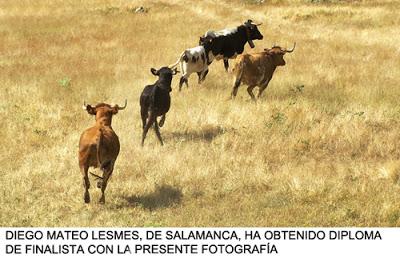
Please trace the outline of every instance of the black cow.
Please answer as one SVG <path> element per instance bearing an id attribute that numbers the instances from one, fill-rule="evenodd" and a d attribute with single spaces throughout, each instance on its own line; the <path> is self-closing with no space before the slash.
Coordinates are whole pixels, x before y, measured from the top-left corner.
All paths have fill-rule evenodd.
<path id="1" fill-rule="evenodd" d="M 255 47 L 253 40 L 259 40 L 263 39 L 263 36 L 258 29 L 257 26 L 262 24 L 254 24 L 252 20 L 248 20 L 243 24 L 235 28 L 231 29 L 226 29 L 219 31 L 207 31 L 204 36 L 200 38 L 199 44 L 202 45 L 208 42 L 208 38 L 212 38 L 211 49 L 212 56 L 209 56 L 209 60 L 212 61 L 215 57 L 217 60 L 224 59 L 224 64 L 225 70 L 228 71 L 229 66 L 228 59 L 235 58 L 239 54 L 243 53 L 244 49 L 244 45 L 248 42 L 251 48 Z"/>
<path id="2" fill-rule="evenodd" d="M 170 92 L 172 91 L 171 84 L 172 79 L 173 75 L 178 73 L 177 69 L 172 69 L 168 67 L 163 67 L 158 70 L 151 68 L 151 73 L 154 75 L 159 77 L 157 81 L 153 85 L 149 85 L 144 88 L 140 96 L 141 116 L 143 124 L 142 146 L 144 145 L 144 141 L 147 133 L 150 127 L 154 124 L 154 128 L 157 136 L 162 146 L 163 143 L 159 129 L 159 126 L 162 127 L 165 121 L 166 114 L 169 110 L 170 106 Z M 162 116 L 162 117 L 158 125 L 157 118 L 158 116 Z"/>

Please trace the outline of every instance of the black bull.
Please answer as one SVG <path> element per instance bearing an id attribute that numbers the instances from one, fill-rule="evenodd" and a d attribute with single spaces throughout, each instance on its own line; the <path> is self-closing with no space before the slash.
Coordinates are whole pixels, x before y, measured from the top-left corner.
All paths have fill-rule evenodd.
<path id="1" fill-rule="evenodd" d="M 211 59 L 210 57 L 211 62 L 213 58 L 220 59 L 224 59 L 224 67 L 227 72 L 229 67 L 228 59 L 237 57 L 235 56 L 243 53 L 245 44 L 248 42 L 251 48 L 255 48 L 253 40 L 262 40 L 263 36 L 258 29 L 258 24 L 254 24 L 250 19 L 243 24 L 239 26 L 227 33 L 223 33 L 211 31 L 206 32 L 204 36 L 200 38 L 199 44 L 202 46 L 207 39 L 212 38 L 211 46 L 210 48 L 212 55 Z"/>

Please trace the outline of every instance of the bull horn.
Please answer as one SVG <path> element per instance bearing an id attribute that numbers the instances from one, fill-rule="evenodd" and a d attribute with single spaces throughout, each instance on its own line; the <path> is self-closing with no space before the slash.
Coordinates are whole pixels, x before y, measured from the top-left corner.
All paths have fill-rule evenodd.
<path id="1" fill-rule="evenodd" d="M 118 110 L 122 110 L 126 108 L 127 104 L 127 98 L 125 101 L 125 105 L 122 107 L 118 107 L 120 106 L 116 105 L 118 109 Z"/>
<path id="2" fill-rule="evenodd" d="M 83 110 L 87 110 L 87 105 L 85 101 L 85 99 L 82 107 Z"/>
<path id="3" fill-rule="evenodd" d="M 248 20 L 248 22 L 254 25 L 258 26 L 262 25 L 262 22 L 258 22 L 258 23 L 252 20 Z"/>
<path id="4" fill-rule="evenodd" d="M 290 53 L 294 51 L 296 44 L 296 43 L 295 41 L 293 48 L 290 50 L 285 50 L 286 53 Z"/>

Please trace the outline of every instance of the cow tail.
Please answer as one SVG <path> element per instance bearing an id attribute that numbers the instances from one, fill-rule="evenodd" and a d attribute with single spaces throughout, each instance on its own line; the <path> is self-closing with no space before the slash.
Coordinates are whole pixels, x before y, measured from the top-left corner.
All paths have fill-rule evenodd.
<path id="1" fill-rule="evenodd" d="M 102 161 L 101 163 L 100 154 L 101 146 L 102 142 L 103 134 L 102 128 L 100 128 L 100 134 L 98 138 L 97 137 L 96 146 L 96 152 L 98 167 L 102 170 L 103 170 Z M 89 172 L 90 174 L 96 178 L 96 180 L 103 180 L 103 177 L 97 175 L 91 172 Z M 100 186 L 98 183 L 97 187 L 100 188 Z"/>
<path id="2" fill-rule="evenodd" d="M 96 143 L 97 153 L 97 158 L 98 166 L 101 170 L 102 168 L 102 162 L 100 157 L 101 153 L 100 154 L 102 141 L 103 135 L 103 130 L 104 129 L 100 128 L 100 133 Z"/>
<path id="3" fill-rule="evenodd" d="M 181 63 L 186 54 L 186 51 L 183 51 L 176 62 L 173 64 L 169 65 L 169 69 L 170 67 L 171 69 L 176 67 L 178 64 L 179 63 Z"/>

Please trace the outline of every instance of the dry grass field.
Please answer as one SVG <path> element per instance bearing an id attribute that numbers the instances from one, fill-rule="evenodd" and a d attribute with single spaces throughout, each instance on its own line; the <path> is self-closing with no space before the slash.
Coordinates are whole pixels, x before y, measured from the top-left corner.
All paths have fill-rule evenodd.
<path id="1" fill-rule="evenodd" d="M 398 1 L 271 0 L 261 1 L 98 0 L 22 0 L 16 1 L 0 0 L 0 151 L 0 226 L 400 226 L 400 21 Z M 296 51 L 285 56 L 287 66 L 278 68 L 267 90 L 256 104 L 251 101 L 244 86 L 240 86 L 238 97 L 233 101 L 229 99 L 233 77 L 224 71 L 222 62 L 214 62 L 203 85 L 197 86 L 197 76 L 191 75 L 189 88 L 177 91 L 179 77 L 173 80 L 172 105 L 161 133 L 166 144 L 161 147 L 152 129 L 142 149 L 140 143 L 142 130 L 139 109 L 139 95 L 144 86 L 157 80 L 149 70 L 173 63 L 185 48 L 197 46 L 199 35 L 210 29 L 220 29 L 239 25 L 249 17 L 264 23 L 260 28 L 265 40 L 255 42 L 256 48 L 245 47 L 246 52 L 256 52 L 275 43 L 288 48 L 297 41 Z M 106 205 L 99 204 L 100 191 L 92 180 L 90 205 L 83 204 L 83 188 L 77 159 L 78 143 L 81 132 L 94 124 L 94 119 L 81 109 L 84 100 L 90 103 L 102 102 L 123 104 L 126 98 L 129 106 L 113 118 L 113 127 L 120 139 L 121 151 L 106 193 Z M 147 13 L 134 13 L 136 6 L 145 6 Z"/>

